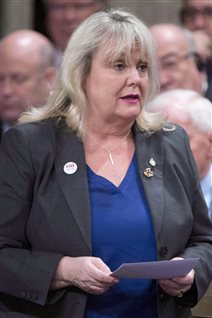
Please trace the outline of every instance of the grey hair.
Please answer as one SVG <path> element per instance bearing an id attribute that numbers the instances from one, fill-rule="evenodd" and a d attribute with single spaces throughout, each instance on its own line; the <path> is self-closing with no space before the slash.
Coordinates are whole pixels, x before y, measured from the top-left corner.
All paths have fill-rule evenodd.
<path id="1" fill-rule="evenodd" d="M 175 107 L 184 111 L 188 113 L 191 119 L 193 125 L 199 130 L 205 133 L 212 131 L 212 103 L 206 98 L 202 96 L 196 92 L 191 90 L 181 89 L 175 89 L 173 90 L 167 91 L 160 94 L 151 101 L 145 108 L 149 111 L 154 111 L 156 112 L 171 109 Z"/>
<path id="2" fill-rule="evenodd" d="M 50 118 L 57 118 L 61 117 L 65 118 L 67 126 L 75 131 L 79 136 L 83 136 L 84 122 L 83 116 L 87 105 L 87 101 L 83 86 L 90 71 L 92 60 L 100 46 L 104 43 L 105 49 L 105 57 L 112 62 L 118 58 L 124 53 L 126 58 L 130 57 L 133 46 L 137 44 L 142 58 L 148 61 L 148 87 L 145 102 L 151 100 L 159 91 L 159 79 L 157 69 L 155 45 L 150 32 L 144 23 L 132 14 L 119 10 L 111 10 L 107 12 L 97 12 L 86 19 L 73 33 L 65 51 L 63 61 L 58 76 L 55 89 L 49 100 L 48 104 L 42 110 L 38 110 L 31 116 L 31 120 L 40 120 Z M 142 111 L 136 120 L 138 125 L 141 130 L 152 131 L 159 130 L 162 126 L 161 121 L 154 115 Z M 24 115 L 21 121 L 25 122 L 30 120 L 30 116 Z"/>

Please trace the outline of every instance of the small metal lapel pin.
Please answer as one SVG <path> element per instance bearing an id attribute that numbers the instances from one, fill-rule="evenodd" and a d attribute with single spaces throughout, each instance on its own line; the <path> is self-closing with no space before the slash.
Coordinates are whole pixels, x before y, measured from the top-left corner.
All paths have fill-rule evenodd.
<path id="1" fill-rule="evenodd" d="M 154 172 L 150 169 L 152 168 L 146 168 L 144 171 L 144 175 L 149 178 L 153 176 L 154 174 Z"/>
<path id="2" fill-rule="evenodd" d="M 149 161 L 149 164 L 153 167 L 157 166 L 156 165 L 156 162 L 152 157 Z"/>

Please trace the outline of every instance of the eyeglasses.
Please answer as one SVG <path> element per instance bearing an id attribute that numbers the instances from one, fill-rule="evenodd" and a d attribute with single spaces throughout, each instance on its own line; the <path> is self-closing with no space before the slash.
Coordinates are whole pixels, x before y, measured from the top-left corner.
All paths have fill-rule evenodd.
<path id="1" fill-rule="evenodd" d="M 195 53 L 193 52 L 188 52 L 180 56 L 172 54 L 171 54 L 168 56 L 161 59 L 161 61 L 159 61 L 159 69 L 161 69 L 165 71 L 173 71 L 177 69 L 179 63 L 195 55 Z"/>
<path id="2" fill-rule="evenodd" d="M 191 7 L 187 7 L 181 10 L 181 15 L 183 20 L 187 19 L 191 20 L 194 20 L 196 17 L 201 15 L 202 16 L 209 19 L 212 18 L 212 6 L 207 6 L 200 9 L 195 8 Z"/>

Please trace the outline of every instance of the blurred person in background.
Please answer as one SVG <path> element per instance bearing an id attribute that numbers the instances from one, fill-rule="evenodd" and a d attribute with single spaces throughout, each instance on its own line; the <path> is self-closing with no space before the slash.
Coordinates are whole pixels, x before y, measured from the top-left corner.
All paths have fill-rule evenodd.
<path id="1" fill-rule="evenodd" d="M 200 33 L 194 33 L 195 41 L 197 45 L 197 48 L 204 47 L 204 43 L 209 40 L 210 51 L 210 55 L 206 62 L 206 69 L 208 81 L 208 87 L 206 93 L 206 97 L 212 101 L 212 55 L 211 51 L 212 43 L 212 0 L 184 0 L 182 7 L 180 11 L 180 16 L 182 24 L 189 30 L 193 32 L 198 31 L 206 32 L 208 36 L 208 39 L 206 39 L 206 34 L 205 36 Z"/>
<path id="2" fill-rule="evenodd" d="M 183 5 L 180 11 L 180 16 L 182 24 L 188 29 L 192 31 L 200 30 L 204 30 L 205 31 L 212 36 L 212 1 L 210 0 L 183 0 Z"/>
<path id="3" fill-rule="evenodd" d="M 189 90 L 178 89 L 162 93 L 157 96 L 147 105 L 146 110 L 154 112 L 161 112 L 166 116 L 168 120 L 179 125 L 185 129 L 189 137 L 191 147 L 197 166 L 201 182 L 202 191 L 208 207 L 208 212 L 211 219 L 212 217 L 212 105 L 210 101 L 197 93 Z"/>
<path id="4" fill-rule="evenodd" d="M 63 52 L 65 49 L 69 38 L 72 33 L 79 24 L 90 15 L 98 11 L 104 10 L 107 5 L 107 0 L 44 0 L 45 16 L 45 26 L 47 34 L 53 43 L 55 47 L 56 51 L 55 52 L 57 65 L 59 66 L 62 56 Z"/>
<path id="5" fill-rule="evenodd" d="M 207 79 L 205 69 L 205 64 L 197 53 L 196 51 L 195 44 L 192 33 L 180 27 L 173 24 L 154 24 L 150 29 L 156 42 L 158 59 L 159 74 L 160 76 L 161 92 L 173 89 L 180 88 L 193 90 L 204 96 L 208 88 Z"/>
<path id="6" fill-rule="evenodd" d="M 9 34 L 0 41 L 0 106 L 1 128 L 1 135 L 12 126 L 16 124 L 21 114 L 29 107 L 33 106 L 38 107 L 45 103 L 54 84 L 56 69 L 54 61 L 54 50 L 49 40 L 41 34 L 30 30 L 19 30 Z"/>

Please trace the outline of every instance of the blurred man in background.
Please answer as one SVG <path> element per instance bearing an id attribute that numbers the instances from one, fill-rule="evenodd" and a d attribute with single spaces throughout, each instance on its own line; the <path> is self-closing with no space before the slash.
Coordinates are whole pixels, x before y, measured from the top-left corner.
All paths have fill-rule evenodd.
<path id="1" fill-rule="evenodd" d="M 184 0 L 183 5 L 180 12 L 181 20 L 182 24 L 188 29 L 192 31 L 201 30 L 203 30 L 207 32 L 212 36 L 212 1 L 210 0 Z"/>
<path id="2" fill-rule="evenodd" d="M 205 70 L 205 66 L 196 51 L 195 44 L 192 33 L 180 27 L 173 24 L 154 24 L 150 29 L 156 42 L 158 58 L 158 63 L 161 87 L 161 92 L 173 89 L 180 88 L 193 90 L 204 96 L 207 89 L 207 78 Z"/>
<path id="3" fill-rule="evenodd" d="M 200 47 L 205 43 L 201 43 L 207 35 L 209 42 L 210 51 L 212 46 L 212 0 L 184 0 L 183 5 L 180 11 L 180 16 L 182 24 L 189 30 L 193 32 L 196 31 L 201 31 L 201 33 L 206 33 L 204 36 L 199 33 L 195 39 L 198 43 L 198 47 Z M 208 80 L 208 87 L 206 95 L 212 101 L 212 52 L 210 55 L 206 61 L 206 69 Z"/>
<path id="4" fill-rule="evenodd" d="M 0 41 L 0 102 L 1 134 L 17 123 L 21 113 L 31 106 L 41 106 L 47 99 L 54 82 L 56 73 L 56 70 L 54 58 L 54 50 L 52 45 L 46 37 L 34 31 L 28 30 L 20 30 L 9 34 Z"/>
<path id="5" fill-rule="evenodd" d="M 56 49 L 56 55 L 57 65 L 59 66 L 62 57 L 62 53 L 64 50 L 70 36 L 79 24 L 89 16 L 94 13 L 105 9 L 107 4 L 107 0 L 44 0 L 46 12 L 45 24 L 47 33 L 49 37 L 53 43 Z"/>

